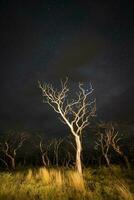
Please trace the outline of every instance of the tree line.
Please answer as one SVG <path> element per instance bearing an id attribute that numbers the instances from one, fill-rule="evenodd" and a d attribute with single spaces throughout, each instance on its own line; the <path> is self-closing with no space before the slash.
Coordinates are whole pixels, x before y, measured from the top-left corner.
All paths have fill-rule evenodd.
<path id="1" fill-rule="evenodd" d="M 72 167 L 77 169 L 76 164 L 76 147 L 74 139 L 70 134 L 70 136 L 55 138 L 48 138 L 45 133 L 41 132 L 31 133 L 28 131 L 13 131 L 13 130 L 6 133 L 1 134 L 0 141 L 0 165 L 1 169 L 15 170 L 17 166 L 18 167 L 25 167 L 29 165 L 35 166 L 35 167 L 39 166 L 50 167 L 58 167 L 60 166 L 68 168 Z M 130 168 L 130 161 L 129 156 L 127 151 L 126 153 L 124 144 L 125 140 L 114 127 L 113 123 L 109 122 L 105 123 L 98 123 L 96 130 L 91 133 L 94 135 L 94 142 L 92 138 L 93 148 L 91 148 L 90 140 L 90 136 L 87 138 L 88 132 L 82 141 L 82 146 L 83 146 L 81 158 L 82 166 L 84 167 L 91 165 L 96 166 L 100 166 L 106 164 L 108 167 L 118 159 L 118 161 L 128 168 Z"/>

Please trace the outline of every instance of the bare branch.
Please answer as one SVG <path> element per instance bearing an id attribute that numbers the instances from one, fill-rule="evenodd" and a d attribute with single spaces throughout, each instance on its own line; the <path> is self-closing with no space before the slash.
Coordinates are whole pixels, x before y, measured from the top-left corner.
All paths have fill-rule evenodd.
<path id="1" fill-rule="evenodd" d="M 7 139 L 4 139 L 3 143 L 0 143 L 1 150 L 4 154 L 10 161 L 12 169 L 15 169 L 16 156 L 17 152 L 22 146 L 25 141 L 28 137 L 29 136 L 25 133 L 15 133 L 13 134 L 9 134 L 7 137 Z M 7 163 L 6 160 L 5 163 Z"/>

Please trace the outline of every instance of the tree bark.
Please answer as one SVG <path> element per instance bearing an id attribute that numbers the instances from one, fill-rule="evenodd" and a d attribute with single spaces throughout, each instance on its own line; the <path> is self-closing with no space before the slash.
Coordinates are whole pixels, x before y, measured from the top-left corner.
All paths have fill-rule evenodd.
<path id="1" fill-rule="evenodd" d="M 108 168 L 110 166 L 110 162 L 108 156 L 105 156 L 106 161 Z"/>
<path id="2" fill-rule="evenodd" d="M 81 173 L 82 175 L 82 170 L 81 157 L 81 153 L 82 149 L 81 144 L 80 136 L 75 136 L 76 148 L 76 168 L 80 175 Z"/>
<path id="3" fill-rule="evenodd" d="M 7 153 L 4 154 L 8 157 L 11 162 L 11 167 L 14 171 L 16 166 L 15 163 L 15 157 L 14 157 Z"/>
<path id="4" fill-rule="evenodd" d="M 15 159 L 13 158 L 11 158 L 12 169 L 15 170 Z"/>
<path id="5" fill-rule="evenodd" d="M 44 153 L 41 157 L 42 157 L 42 162 L 45 167 L 46 167 L 45 157 Z"/>

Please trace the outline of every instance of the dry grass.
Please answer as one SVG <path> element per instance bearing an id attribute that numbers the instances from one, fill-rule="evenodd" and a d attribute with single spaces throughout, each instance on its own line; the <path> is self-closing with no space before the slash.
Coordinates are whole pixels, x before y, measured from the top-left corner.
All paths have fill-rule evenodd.
<path id="1" fill-rule="evenodd" d="M 69 171 L 67 174 L 68 185 L 76 190 L 83 192 L 85 191 L 85 186 L 83 177 L 77 172 L 75 171 Z"/>
<path id="2" fill-rule="evenodd" d="M 116 184 L 116 189 L 119 195 L 121 196 L 122 200 L 134 200 L 134 197 L 130 191 L 129 186 L 125 183 L 121 182 L 123 183 Z"/>
<path id="3" fill-rule="evenodd" d="M 86 169 L 84 172 L 84 177 L 80 176 L 77 172 L 72 170 L 54 169 L 38 168 L 40 169 L 30 169 L 18 172 L 11 173 L 7 172 L 0 173 L 0 200 L 109 200 L 134 200 L 134 187 L 133 178 L 127 178 L 132 176 L 129 171 L 129 177 L 126 170 L 126 177 L 124 172 L 123 174 L 120 168 L 114 166 L 114 173 L 118 175 L 119 177 L 110 174 L 108 168 L 96 169 Z"/>

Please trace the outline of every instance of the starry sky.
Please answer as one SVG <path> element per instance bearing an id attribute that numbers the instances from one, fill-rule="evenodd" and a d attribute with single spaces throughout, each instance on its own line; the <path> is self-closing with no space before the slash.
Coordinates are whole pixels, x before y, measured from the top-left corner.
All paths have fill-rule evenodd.
<path id="1" fill-rule="evenodd" d="M 95 89 L 95 95 L 97 103 L 97 114 L 98 118 L 106 120 L 121 120 L 134 122 L 134 70 L 133 63 L 134 59 L 133 54 L 133 36 L 134 32 L 133 23 L 133 13 L 132 6 L 127 3 L 120 0 L 101 1 L 79 0 L 75 1 L 71 0 L 66 1 L 62 0 L 36 1 L 38 0 L 28 1 L 9 1 L 3 0 L 0 4 L 0 58 L 0 87 L 1 91 L 0 106 L 0 130 L 14 128 L 47 129 L 54 131 L 63 130 L 63 125 L 57 120 L 57 116 L 50 107 L 42 103 L 42 99 L 41 92 L 38 87 L 37 81 L 39 80 L 53 83 L 57 88 L 59 79 L 68 76 L 72 88 L 75 88 L 79 81 L 83 82 L 88 89 L 90 81 Z"/>

